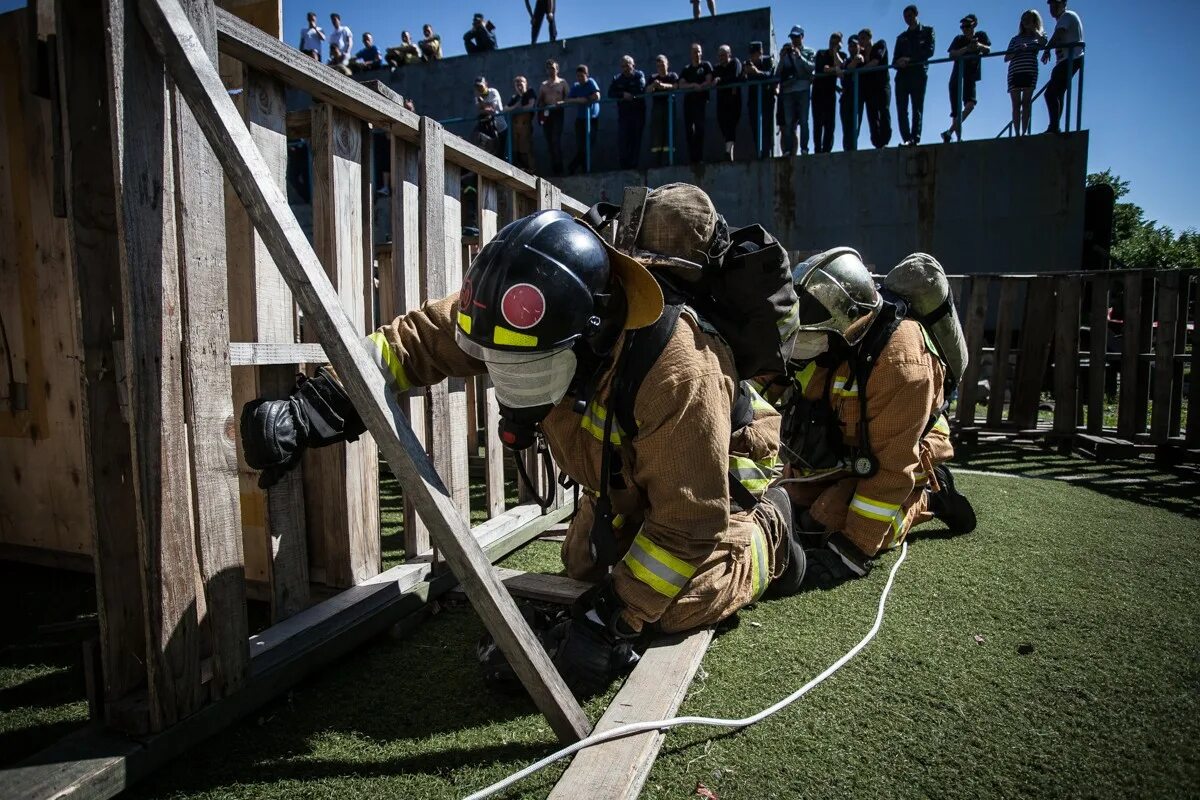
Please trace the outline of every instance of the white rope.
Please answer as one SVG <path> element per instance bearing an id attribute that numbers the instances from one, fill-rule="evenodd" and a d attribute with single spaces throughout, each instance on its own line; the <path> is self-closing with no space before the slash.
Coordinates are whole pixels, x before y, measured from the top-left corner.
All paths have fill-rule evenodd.
<path id="1" fill-rule="evenodd" d="M 846 664 L 874 638 L 882 624 L 886 600 L 890 594 L 897 571 L 907 556 L 907 542 L 903 542 L 899 558 L 893 566 L 880 598 L 874 624 L 862 640 L 817 676 L 783 699 L 754 715 L 740 719 L 728 719 L 693 716 L 626 724 L 586 738 L 561 749 L 490 786 L 469 795 L 465 800 L 482 800 L 539 771 L 550 764 L 588 747 L 627 736 L 653 731 L 663 731 L 685 725 L 699 725 L 739 729 L 753 725 L 785 708 L 806 694 Z"/>

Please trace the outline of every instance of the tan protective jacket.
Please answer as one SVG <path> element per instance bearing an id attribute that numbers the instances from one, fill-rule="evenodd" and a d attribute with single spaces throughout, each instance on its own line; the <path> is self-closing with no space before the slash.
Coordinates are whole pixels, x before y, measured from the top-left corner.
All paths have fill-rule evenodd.
<path id="1" fill-rule="evenodd" d="M 811 478 L 809 483 L 789 483 L 789 492 L 798 505 L 809 507 L 812 517 L 828 529 L 841 531 L 867 556 L 899 544 L 913 525 L 927 519 L 924 487 L 938 490 L 932 467 L 953 458 L 948 424 L 944 416 L 922 437 L 931 417 L 943 403 L 944 367 L 919 323 L 904 319 L 882 351 L 866 383 L 869 443 L 880 467 L 874 476 L 858 480 L 846 469 L 823 475 L 806 474 L 796 465 L 791 466 L 792 477 Z M 860 387 L 851 379 L 850 363 L 843 362 L 830 375 L 828 369 L 811 362 L 793 378 L 808 400 L 820 399 L 829 380 L 830 402 L 840 423 L 845 444 L 858 447 L 861 418 Z"/>
<path id="2" fill-rule="evenodd" d="M 621 476 L 626 489 L 612 492 L 613 506 L 625 524 L 618 537 L 629 542 L 629 550 L 612 571 L 616 590 L 626 606 L 626 619 L 637 628 L 660 619 L 719 545 L 733 545 L 739 552 L 750 551 L 754 525 L 743 513 L 731 522 L 728 472 L 736 465 L 748 484 L 763 488 L 776 471 L 780 416 L 763 401 L 755 402 L 753 423 L 731 437 L 731 408 L 737 387 L 731 351 L 686 314 L 643 382 L 633 404 L 639 430 L 631 439 L 623 434 L 614 420 L 612 438 L 621 448 Z M 456 344 L 453 318 L 457 294 L 400 317 L 372 334 L 380 361 L 399 390 L 435 383 L 445 378 L 479 375 L 486 371 L 482 363 L 466 355 Z M 570 398 L 556 405 L 541 425 L 557 466 L 593 496 L 599 491 L 605 409 L 615 370 L 611 366 L 599 381 L 595 396 L 583 416 L 573 411 Z M 784 565 L 772 556 L 779 542 L 770 542 L 771 556 L 753 571 L 763 585 L 741 603 L 750 602 Z M 578 577 L 599 578 L 596 574 L 569 559 L 567 569 Z M 762 471 L 757 484 L 746 472 L 755 465 Z M 589 524 L 591 515 L 581 513 L 573 524 Z"/>

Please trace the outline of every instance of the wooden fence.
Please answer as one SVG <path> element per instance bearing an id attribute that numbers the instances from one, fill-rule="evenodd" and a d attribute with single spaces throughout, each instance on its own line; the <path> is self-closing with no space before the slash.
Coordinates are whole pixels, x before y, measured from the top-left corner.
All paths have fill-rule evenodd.
<path id="1" fill-rule="evenodd" d="M 237 446 L 236 412 L 249 398 L 287 396 L 298 373 L 326 361 L 323 350 L 194 119 L 145 35 L 135 3 L 106 0 L 6 15 L 15 45 L 0 54 L 5 125 L 0 129 L 0 303 L 3 322 L 0 407 L 0 556 L 94 568 L 103 652 L 95 707 L 112 727 L 139 733 L 161 731 L 252 684 L 264 698 L 277 689 L 268 678 L 340 631 L 378 629 L 381 608 L 399 608 L 400 594 L 435 578 L 428 527 L 411 508 L 405 513 L 405 565 L 381 574 L 378 450 L 372 437 L 306 454 L 303 465 L 270 490 L 259 489 Z M 353 83 L 223 10 L 216 12 L 210 52 L 219 48 L 221 76 L 277 186 L 285 184 L 287 138 L 286 87 L 314 97 L 307 134 L 313 155 L 313 245 L 348 317 L 363 336 L 386 320 L 458 288 L 464 265 L 460 191 L 467 174 L 478 192 L 479 244 L 508 222 L 538 209 L 586 210 L 545 180 L 528 175 L 404 109 L 394 93 Z M 486 492 L 476 508 L 491 520 L 473 531 L 489 557 L 497 558 L 568 513 L 561 490 L 547 512 L 526 504 L 506 509 L 504 455 L 497 433 L 498 405 L 486 378 L 412 391 L 402 402 L 463 520 L 470 520 L 472 463 Z M 385 131 L 391 156 L 393 247 L 372 246 L 373 137 Z M 273 626 L 251 638 L 247 626 L 246 595 L 269 601 Z M 322 604 L 314 602 L 340 588 L 349 590 Z M 195 2 L 188 13 L 213 14 Z"/>

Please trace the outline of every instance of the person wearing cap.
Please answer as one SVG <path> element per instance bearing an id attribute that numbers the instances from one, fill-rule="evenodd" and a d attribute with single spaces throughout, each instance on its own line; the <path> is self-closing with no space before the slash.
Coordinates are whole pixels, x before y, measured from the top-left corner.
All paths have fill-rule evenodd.
<path id="1" fill-rule="evenodd" d="M 1049 12 L 1057 21 L 1049 43 L 1054 48 L 1056 62 L 1045 90 L 1045 98 L 1050 122 L 1047 133 L 1059 133 L 1066 89 L 1071 79 L 1083 66 L 1085 46 L 1081 44 L 1084 40 L 1082 21 L 1077 12 L 1067 9 L 1067 0 L 1048 0 Z M 1049 63 L 1050 51 L 1046 50 L 1042 56 L 1042 64 Z M 1062 47 L 1066 44 L 1077 44 L 1072 47 Z"/>
<path id="2" fill-rule="evenodd" d="M 865 110 L 872 147 L 883 148 L 890 144 L 892 134 L 891 117 L 891 79 L 887 68 L 890 63 L 887 45 L 884 40 L 874 41 L 871 28 L 864 28 L 858 34 L 859 44 L 864 60 L 863 66 L 864 71 L 859 77 L 859 90 Z"/>
<path id="3" fill-rule="evenodd" d="M 486 19 L 482 13 L 474 13 L 471 28 L 463 36 L 466 52 L 470 54 L 494 51 L 497 47 L 497 39 L 495 33 L 495 26 L 491 21 Z"/>
<path id="4" fill-rule="evenodd" d="M 796 24 L 789 32 L 789 42 L 782 47 L 779 62 L 780 93 L 779 98 L 782 116 L 781 147 L 785 156 L 791 156 L 808 153 L 809 143 L 809 115 L 811 84 L 815 69 L 816 50 L 804 46 L 805 30 Z M 796 134 L 797 124 L 800 128 L 799 143 Z"/>
<path id="5" fill-rule="evenodd" d="M 773 155 L 775 139 L 775 110 L 778 87 L 777 83 L 763 83 L 771 80 L 775 75 L 775 64 L 772 55 L 764 53 L 762 41 L 751 41 L 749 45 L 748 58 L 743 62 L 743 81 L 759 84 L 747 87 L 747 91 L 752 140 L 758 143 L 761 130 L 761 141 L 757 147 L 757 154 L 760 159 Z"/>
<path id="6" fill-rule="evenodd" d="M 564 678 L 580 695 L 599 691 L 636 661 L 631 644 L 643 633 L 683 631 L 719 622 L 766 594 L 785 595 L 799 590 L 803 553 L 791 537 L 791 511 L 785 491 L 757 486 L 749 500 L 733 501 L 731 463 L 755 463 L 766 477 L 774 476 L 781 418 L 766 402 L 751 403 L 749 422 L 735 431 L 731 422 L 739 385 L 730 348 L 688 311 L 674 317 L 663 348 L 638 387 L 633 402 L 638 428 L 632 436 L 621 427 L 613 396 L 632 332 L 655 325 L 665 312 L 662 290 L 650 270 L 719 256 L 730 239 L 708 195 L 695 186 L 674 183 L 648 193 L 636 239 L 621 253 L 585 224 L 558 210 L 542 211 L 509 224 L 479 251 L 456 294 L 429 302 L 379 328 L 363 342 L 393 392 L 486 373 L 494 385 L 502 419 L 500 439 L 517 448 L 543 436 L 560 470 L 583 489 L 561 551 L 567 575 L 596 584 L 577 604 L 569 620 L 542 636 Z M 263 471 L 260 483 L 269 485 L 298 463 L 305 448 L 355 439 L 366 429 L 331 368 L 324 368 L 286 400 L 254 400 L 242 412 L 241 437 L 248 464 Z"/>
<path id="7" fill-rule="evenodd" d="M 968 533 L 977 525 L 970 502 L 957 491 L 947 463 L 954 455 L 944 403 L 945 368 L 934 341 L 918 321 L 904 317 L 899 306 L 885 301 L 857 250 L 839 247 L 817 254 L 796 266 L 793 274 L 799 302 L 800 331 L 794 342 L 789 367 L 792 372 L 790 385 L 771 387 L 766 397 L 783 407 L 782 451 L 788 464 L 783 481 L 797 511 L 797 535 L 807 540 L 805 586 L 824 589 L 868 573 L 877 554 L 900 545 L 913 527 L 936 518 L 944 522 L 952 534 Z M 901 264 L 928 274 L 943 271 L 931 256 L 919 253 L 908 256 Z"/>
<path id="8" fill-rule="evenodd" d="M 838 72 L 842 86 L 842 93 L 840 101 L 840 113 L 843 130 L 843 151 L 847 152 L 856 151 L 858 146 L 858 134 L 861 129 L 862 117 L 865 100 L 863 88 L 860 83 L 856 93 L 855 86 L 855 73 L 865 62 L 858 35 L 851 35 L 847 41 L 847 54 Z"/>
<path id="9" fill-rule="evenodd" d="M 638 165 L 642 135 L 645 123 L 645 106 L 646 78 L 644 72 L 638 69 L 632 56 L 624 55 L 621 60 L 620 70 L 612 79 L 608 92 L 608 97 L 617 100 L 618 126 L 618 144 L 619 164 L 622 169 L 636 169 Z"/>
<path id="10" fill-rule="evenodd" d="M 977 29 L 977 17 L 973 14 L 968 14 L 960 21 L 961 31 L 952 41 L 947 53 L 955 61 L 949 83 L 951 127 L 940 134 L 944 143 L 949 143 L 954 135 L 961 141 L 962 125 L 976 106 L 976 84 L 981 78 L 981 56 L 990 53 L 991 43 L 987 33 Z M 959 98 L 959 81 L 961 71 L 962 96 Z M 961 118 L 956 114 L 961 102 Z"/>
<path id="11" fill-rule="evenodd" d="M 934 29 L 930 26 L 921 25 L 918 17 L 919 11 L 915 5 L 907 5 L 903 11 L 906 29 L 897 36 L 893 56 L 896 69 L 895 86 L 898 123 L 902 146 L 914 146 L 919 144 L 922 132 L 923 108 L 928 75 L 928 61 L 933 57 L 935 45 Z M 911 104 L 911 128 L 909 114 Z"/>

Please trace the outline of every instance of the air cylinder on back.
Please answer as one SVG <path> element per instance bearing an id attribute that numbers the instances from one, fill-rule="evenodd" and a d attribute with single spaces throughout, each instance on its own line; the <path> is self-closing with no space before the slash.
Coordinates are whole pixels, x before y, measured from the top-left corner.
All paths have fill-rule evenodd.
<path id="1" fill-rule="evenodd" d="M 944 269 L 936 259 L 926 253 L 914 253 L 906 257 L 884 277 L 883 287 L 908 301 L 911 308 L 908 316 L 920 320 L 937 347 L 956 385 L 962 379 L 968 360 L 965 338 L 957 315 Z"/>

